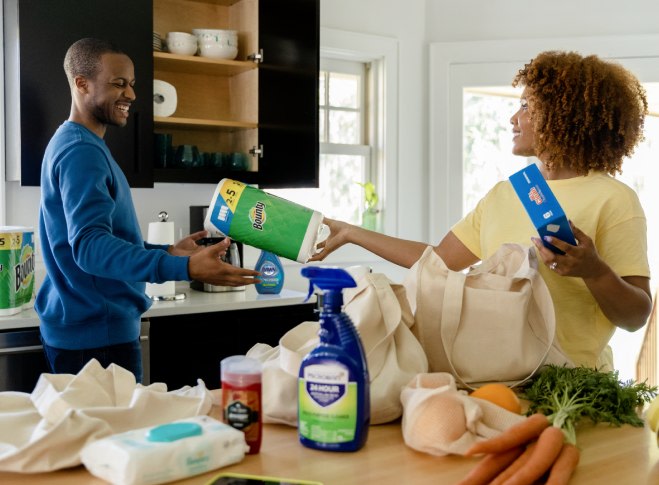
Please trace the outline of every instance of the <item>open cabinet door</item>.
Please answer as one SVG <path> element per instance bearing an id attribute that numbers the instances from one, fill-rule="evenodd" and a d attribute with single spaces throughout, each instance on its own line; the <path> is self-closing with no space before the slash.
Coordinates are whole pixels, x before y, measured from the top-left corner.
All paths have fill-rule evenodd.
<path id="1" fill-rule="evenodd" d="M 318 135 L 318 92 L 320 28 L 319 24 L 320 0 L 262 0 L 259 5 L 259 45 L 263 52 L 263 61 L 259 67 L 259 145 L 263 147 L 263 154 L 259 161 L 259 186 L 273 188 L 318 187 L 319 162 Z"/>

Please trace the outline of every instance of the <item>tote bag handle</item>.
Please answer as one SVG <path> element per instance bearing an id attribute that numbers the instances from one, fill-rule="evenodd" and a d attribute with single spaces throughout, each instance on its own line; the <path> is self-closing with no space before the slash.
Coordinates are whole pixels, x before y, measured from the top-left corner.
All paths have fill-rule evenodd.
<path id="1" fill-rule="evenodd" d="M 453 350 L 456 338 L 459 330 L 464 296 L 464 290 L 467 277 L 465 273 L 449 270 L 447 276 L 441 319 L 441 341 L 450 367 L 453 374 L 460 383 L 464 386 L 471 389 L 475 389 L 473 386 L 469 385 L 457 371 L 453 362 Z M 537 364 L 530 374 L 517 382 L 511 383 L 507 383 L 511 388 L 521 384 L 531 378 L 544 363 L 551 349 L 552 343 L 551 335 L 553 335 L 555 328 L 555 322 L 552 321 L 543 327 L 547 330 L 546 347 L 543 353 Z M 532 285 L 533 298 L 538 305 L 535 285 Z M 528 268 L 515 276 L 529 276 Z"/>

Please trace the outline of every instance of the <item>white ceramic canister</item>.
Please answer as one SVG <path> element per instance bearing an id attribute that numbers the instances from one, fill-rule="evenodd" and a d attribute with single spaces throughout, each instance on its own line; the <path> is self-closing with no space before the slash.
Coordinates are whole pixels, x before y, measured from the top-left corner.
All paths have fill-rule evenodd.
<path id="1" fill-rule="evenodd" d="M 235 59 L 238 53 L 238 33 L 234 30 L 212 29 L 193 29 L 193 33 L 197 36 L 199 44 L 199 52 L 202 57 L 206 57 L 220 59 Z"/>
<path id="2" fill-rule="evenodd" d="M 34 291 L 35 254 L 34 235 L 33 228 L 17 226 L 0 226 L 0 316 L 10 315 L 18 313 L 32 305 L 32 299 Z"/>

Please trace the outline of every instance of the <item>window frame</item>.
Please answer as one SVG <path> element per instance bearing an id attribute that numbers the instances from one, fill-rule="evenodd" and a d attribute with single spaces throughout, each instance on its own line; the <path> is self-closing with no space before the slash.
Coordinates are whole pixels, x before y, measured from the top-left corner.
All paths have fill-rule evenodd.
<path id="1" fill-rule="evenodd" d="M 372 83 L 369 72 L 371 64 L 360 60 L 327 58 L 321 57 L 320 70 L 329 73 L 351 74 L 361 77 L 361 82 L 359 96 L 359 106 L 355 108 L 339 108 L 330 106 L 319 99 L 319 111 L 324 112 L 324 133 L 321 139 L 328 140 L 330 128 L 329 115 L 332 110 L 337 111 L 355 112 L 359 113 L 359 128 L 358 141 L 354 143 L 332 143 L 328 141 L 319 143 L 319 155 L 350 155 L 363 157 L 365 161 L 362 173 L 362 178 L 365 182 L 377 180 L 377 176 L 380 168 L 373 162 L 371 146 L 377 145 L 376 134 L 370 132 L 369 127 L 374 125 L 377 111 L 373 112 L 375 107 L 369 98 L 367 86 Z M 329 100 L 328 83 L 325 79 L 325 98 Z"/>
<path id="2" fill-rule="evenodd" d="M 358 142 L 349 144 L 348 146 L 369 144 L 370 140 L 368 135 L 369 117 L 368 113 L 370 104 L 367 98 L 367 93 L 366 86 L 368 83 L 368 64 L 361 61 L 342 60 L 327 58 L 321 58 L 320 63 L 320 71 L 325 72 L 347 74 L 355 75 L 360 77 L 362 81 L 360 87 L 360 106 L 357 108 L 348 108 L 332 107 L 324 103 L 325 100 L 319 100 L 319 109 L 325 109 L 324 133 L 326 141 L 320 143 L 321 146 L 326 145 L 341 145 L 343 144 L 332 143 L 328 141 L 329 129 L 329 112 L 334 111 L 359 112 L 360 129 Z M 326 80 L 326 98 L 329 99 L 328 86 Z"/>
<path id="3" fill-rule="evenodd" d="M 379 121 L 375 125 L 368 124 L 368 139 L 372 140 L 371 167 L 376 167 L 376 173 L 367 174 L 367 179 L 373 180 L 378 188 L 380 200 L 379 205 L 382 210 L 382 231 L 393 236 L 398 236 L 398 203 L 399 193 L 397 172 L 399 155 L 398 150 L 398 41 L 392 38 L 326 28 L 321 28 L 320 41 L 320 59 L 332 59 L 358 61 L 371 64 L 371 71 L 367 77 L 369 84 L 366 88 L 368 99 L 364 100 L 372 107 L 377 106 L 376 111 L 370 110 L 372 117 Z M 367 263 L 382 261 L 380 257 L 353 245 L 347 245 L 328 256 L 324 263 L 343 264 Z"/>

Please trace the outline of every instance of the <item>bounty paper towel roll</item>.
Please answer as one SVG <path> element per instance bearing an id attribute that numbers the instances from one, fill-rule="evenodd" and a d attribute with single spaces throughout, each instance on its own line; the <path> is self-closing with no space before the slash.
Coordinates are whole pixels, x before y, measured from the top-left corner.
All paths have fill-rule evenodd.
<path id="1" fill-rule="evenodd" d="M 153 80 L 153 88 L 154 116 L 167 117 L 172 115 L 176 111 L 177 103 L 177 93 L 175 87 L 171 84 L 161 80 Z"/>
<path id="2" fill-rule="evenodd" d="M 159 214 L 162 222 L 155 222 L 149 223 L 147 238 L 147 242 L 153 244 L 170 245 L 175 243 L 174 222 L 166 222 L 167 215 L 164 211 Z M 172 296 L 175 294 L 175 281 L 171 281 L 163 283 L 147 283 L 146 288 L 146 294 L 151 297 Z"/>
<path id="3" fill-rule="evenodd" d="M 204 228 L 212 233 L 218 231 L 223 235 L 228 236 L 235 240 L 298 262 L 305 263 L 314 254 L 323 217 L 321 213 L 247 185 L 241 182 L 229 179 L 222 179 L 217 186 L 204 223 Z"/>
<path id="4" fill-rule="evenodd" d="M 12 315 L 31 307 L 34 288 L 35 254 L 34 233 L 32 228 L 15 226 L 0 226 L 0 316 Z"/>

